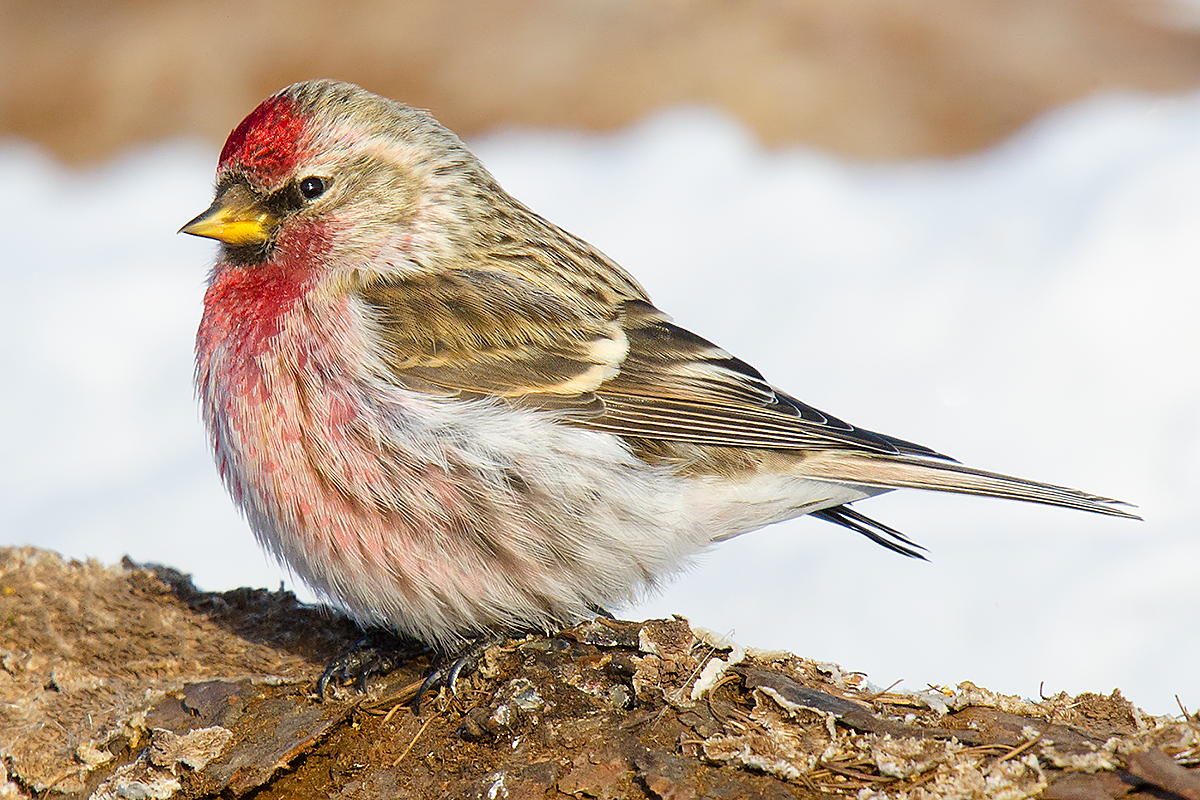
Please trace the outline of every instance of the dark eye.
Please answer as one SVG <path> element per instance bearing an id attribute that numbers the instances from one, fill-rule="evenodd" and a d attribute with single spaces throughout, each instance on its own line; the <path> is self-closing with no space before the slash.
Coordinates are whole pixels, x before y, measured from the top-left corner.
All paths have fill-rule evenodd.
<path id="1" fill-rule="evenodd" d="M 303 179 L 299 185 L 299 191 L 304 198 L 310 200 L 314 199 L 324 193 L 326 189 L 325 183 L 321 178 L 313 176 Z"/>

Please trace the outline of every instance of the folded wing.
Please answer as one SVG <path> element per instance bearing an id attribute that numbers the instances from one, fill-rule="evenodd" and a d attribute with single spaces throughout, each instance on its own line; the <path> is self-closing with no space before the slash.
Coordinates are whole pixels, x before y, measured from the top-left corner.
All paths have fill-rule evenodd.
<path id="1" fill-rule="evenodd" d="M 1132 518 L 1115 500 L 1060 487 L 970 468 L 923 446 L 852 426 L 772 387 L 757 370 L 708 341 L 676 325 L 643 297 L 606 298 L 571 287 L 539 282 L 508 269 L 475 269 L 369 284 L 358 292 L 382 343 L 382 354 L 399 386 L 449 397 L 483 397 L 554 410 L 568 423 L 617 435 L 631 442 L 648 440 L 713 448 L 747 448 L 796 453 L 792 472 L 799 477 L 883 488 L 919 488 L 1022 500 Z M 876 539 L 883 533 L 903 551 L 910 543 L 889 529 L 841 506 L 821 516 Z"/>

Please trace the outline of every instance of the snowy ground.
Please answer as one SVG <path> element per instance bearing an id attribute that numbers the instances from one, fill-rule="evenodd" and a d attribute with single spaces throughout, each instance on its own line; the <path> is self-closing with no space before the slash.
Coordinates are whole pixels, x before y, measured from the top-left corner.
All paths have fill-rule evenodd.
<path id="1" fill-rule="evenodd" d="M 1122 690 L 1155 714 L 1200 706 L 1200 456 L 1200 94 L 1178 98 L 1108 97 L 1052 114 L 1006 144 L 974 159 L 869 166 L 806 150 L 765 150 L 738 124 L 703 109 L 667 112 L 614 137 L 515 131 L 471 143 L 512 193 L 623 262 L 675 319 L 753 363 L 784 389 L 851 422 L 929 445 L 973 464 L 1135 501 L 1147 520 L 1141 524 L 1042 507 L 910 492 L 870 500 L 860 508 L 912 535 L 932 551 L 930 564 L 903 559 L 837 527 L 801 519 L 724 544 L 665 592 L 627 615 L 678 614 L 751 645 L 788 649 L 866 672 L 877 685 L 976 682 L 1010 694 Z M 0 146 L 0 361 L 3 464 L 0 468 L 0 543 L 31 543 L 112 563 L 124 556 L 181 567 L 209 589 L 294 582 L 263 556 L 218 484 L 196 416 L 190 383 L 192 339 L 212 244 L 173 232 L 210 202 L 213 148 L 177 141 L 85 173 L 66 172 L 26 144 Z"/>

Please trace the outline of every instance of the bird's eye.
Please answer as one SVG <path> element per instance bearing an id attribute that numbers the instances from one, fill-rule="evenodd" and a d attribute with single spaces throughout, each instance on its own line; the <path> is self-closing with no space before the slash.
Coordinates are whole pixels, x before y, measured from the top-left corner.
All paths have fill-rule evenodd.
<path id="1" fill-rule="evenodd" d="M 299 185 L 299 191 L 304 198 L 310 200 L 314 199 L 324 193 L 326 189 L 325 183 L 321 178 L 313 176 L 303 179 Z"/>

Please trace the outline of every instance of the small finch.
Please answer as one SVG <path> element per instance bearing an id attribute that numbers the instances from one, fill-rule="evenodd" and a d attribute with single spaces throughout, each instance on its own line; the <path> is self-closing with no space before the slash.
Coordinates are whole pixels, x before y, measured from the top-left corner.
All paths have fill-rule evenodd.
<path id="1" fill-rule="evenodd" d="M 598 250 L 544 219 L 507 194 L 461 141 L 428 114 L 339 81 L 313 81 L 292 85 L 263 102 L 232 131 L 219 157 L 215 202 L 181 230 L 223 243 L 209 282 L 196 343 L 196 382 L 219 473 L 262 544 L 300 578 L 363 625 L 412 637 L 433 649 L 439 681 L 454 673 L 439 667 L 498 635 L 550 631 L 636 599 L 713 544 L 806 513 L 845 526 L 898 553 L 919 557 L 917 544 L 849 507 L 856 501 L 903 487 L 1009 498 L 1136 519 L 1111 499 L 967 467 L 926 447 L 849 425 L 772 387 L 754 367 L 671 322 L 630 275 Z"/>

